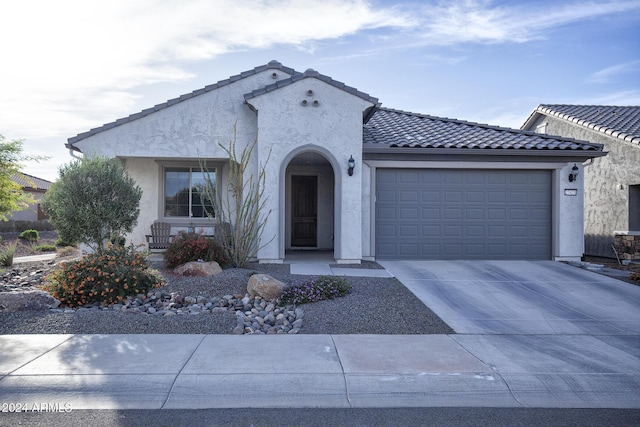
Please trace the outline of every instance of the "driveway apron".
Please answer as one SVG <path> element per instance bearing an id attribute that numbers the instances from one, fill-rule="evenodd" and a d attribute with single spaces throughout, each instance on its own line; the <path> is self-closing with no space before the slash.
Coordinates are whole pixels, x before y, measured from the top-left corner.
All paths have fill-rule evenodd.
<path id="1" fill-rule="evenodd" d="M 382 265 L 455 330 L 458 334 L 576 334 L 599 335 L 640 335 L 640 287 L 605 276 L 554 261 L 379 261 Z"/>

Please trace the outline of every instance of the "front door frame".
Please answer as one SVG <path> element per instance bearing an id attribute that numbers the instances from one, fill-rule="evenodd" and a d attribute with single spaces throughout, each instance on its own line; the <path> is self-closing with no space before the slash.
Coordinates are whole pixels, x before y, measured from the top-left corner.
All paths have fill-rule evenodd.
<path id="1" fill-rule="evenodd" d="M 279 252 L 280 258 L 284 261 L 286 248 L 290 246 L 290 235 L 287 210 L 290 206 L 290 201 L 287 197 L 289 196 L 287 189 L 287 169 L 291 161 L 300 154 L 307 152 L 317 153 L 325 158 L 333 170 L 334 185 L 333 204 L 334 208 L 333 223 L 333 245 L 334 257 L 337 261 L 341 256 L 341 245 L 343 237 L 341 234 L 342 214 L 342 178 L 337 160 L 333 154 L 323 147 L 311 144 L 307 144 L 291 151 L 285 156 L 280 164 L 279 195 Z"/>
<path id="2" fill-rule="evenodd" d="M 291 174 L 291 221 L 290 225 L 291 235 L 291 248 L 317 248 L 318 244 L 318 175 L 309 175 Z"/>

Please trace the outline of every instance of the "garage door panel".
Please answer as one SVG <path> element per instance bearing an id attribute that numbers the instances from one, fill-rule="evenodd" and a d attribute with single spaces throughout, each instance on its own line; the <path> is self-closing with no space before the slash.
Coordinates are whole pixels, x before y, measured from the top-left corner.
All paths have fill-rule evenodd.
<path id="1" fill-rule="evenodd" d="M 461 203 L 463 200 L 463 195 L 462 190 L 458 190 L 454 191 L 446 191 L 442 194 L 444 194 L 443 201 L 446 203 Z"/>
<path id="2" fill-rule="evenodd" d="M 440 231 L 441 227 L 438 225 L 422 225 L 421 230 L 422 232 L 421 237 L 426 238 L 440 237 L 441 236 L 441 232 Z"/>
<path id="3" fill-rule="evenodd" d="M 551 172 L 539 170 L 504 170 L 400 169 L 378 169 L 376 185 L 376 256 L 381 259 L 403 258 L 426 259 L 551 259 Z"/>
<path id="4" fill-rule="evenodd" d="M 485 226 L 483 225 L 467 225 L 465 228 L 465 237 L 468 238 L 480 238 L 484 236 L 485 234 Z"/>
<path id="5" fill-rule="evenodd" d="M 421 194 L 421 201 L 424 202 L 433 202 L 438 203 L 440 200 L 440 192 L 438 191 L 422 191 Z"/>
<path id="6" fill-rule="evenodd" d="M 418 208 L 416 207 L 409 208 L 401 207 L 403 208 L 398 208 L 398 216 L 397 214 L 398 219 L 403 220 L 417 220 L 418 218 Z"/>
<path id="7" fill-rule="evenodd" d="M 487 211 L 487 219 L 490 220 L 505 220 L 507 217 L 507 209 L 503 208 L 488 208 Z"/>
<path id="8" fill-rule="evenodd" d="M 440 208 L 422 208 L 421 211 L 421 218 L 424 220 L 440 220 L 441 216 L 441 213 Z"/>
<path id="9" fill-rule="evenodd" d="M 508 196 L 505 191 L 488 191 L 487 194 L 487 198 L 489 203 L 504 203 L 508 200 Z"/>
<path id="10" fill-rule="evenodd" d="M 398 203 L 414 203 L 418 201 L 419 199 L 418 190 L 416 189 L 417 190 L 407 191 L 399 191 L 398 194 L 399 197 L 397 199 Z"/>
<path id="11" fill-rule="evenodd" d="M 485 203 L 485 192 L 481 191 L 477 191 L 472 190 L 465 192 L 465 203 Z"/>
<path id="12" fill-rule="evenodd" d="M 417 235 L 418 237 L 418 225 L 415 225 L 405 226 L 402 225 L 398 227 L 398 236 L 402 237 L 411 238 L 416 238 Z"/>

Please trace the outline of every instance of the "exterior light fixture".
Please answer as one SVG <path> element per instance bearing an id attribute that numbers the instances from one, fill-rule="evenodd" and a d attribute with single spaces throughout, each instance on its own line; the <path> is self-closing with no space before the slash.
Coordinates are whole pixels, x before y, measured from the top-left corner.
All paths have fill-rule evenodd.
<path id="1" fill-rule="evenodd" d="M 354 171 L 355 165 L 355 160 L 354 160 L 352 155 L 351 155 L 349 160 L 348 161 L 348 175 L 351 176 L 352 176 Z"/>
<path id="2" fill-rule="evenodd" d="M 579 174 L 579 170 L 576 164 L 575 163 L 571 170 L 571 172 L 568 177 L 569 182 L 574 182 L 577 178 Z"/>

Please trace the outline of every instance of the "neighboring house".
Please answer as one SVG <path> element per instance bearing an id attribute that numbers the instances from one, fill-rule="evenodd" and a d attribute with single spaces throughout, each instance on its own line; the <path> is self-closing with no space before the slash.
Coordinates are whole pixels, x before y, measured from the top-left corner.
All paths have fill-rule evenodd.
<path id="1" fill-rule="evenodd" d="M 598 256 L 615 257 L 612 247 L 615 234 L 626 237 L 621 240 L 629 239 L 625 249 L 619 248 L 640 259 L 640 231 L 640 106 L 543 105 L 535 108 L 521 129 L 552 135 L 575 138 L 601 144 L 608 153 L 606 157 L 600 157 L 586 163 L 584 169 L 585 215 L 585 254 Z M 637 250 L 629 250 L 635 238 Z"/>
<path id="2" fill-rule="evenodd" d="M 239 150 L 257 139 L 257 144 L 250 166 L 252 175 L 267 161 L 265 185 L 266 209 L 272 211 L 264 227 L 263 246 L 256 255 L 260 262 L 282 263 L 289 249 L 331 249 L 338 264 L 380 259 L 579 259 L 583 253 L 583 199 L 581 174 L 575 183 L 568 180 L 573 165 L 604 154 L 600 144 L 382 108 L 377 99 L 310 69 L 300 73 L 273 60 L 269 63 L 68 139 L 67 147 L 74 152 L 119 158 L 143 190 L 141 218 L 130 237 L 136 243 L 143 243 L 153 221 L 171 222 L 174 232 L 191 226 L 208 231 L 214 223 L 198 205 L 198 184 L 203 179 L 198 160 L 204 159 L 220 191 L 227 185 L 228 157 L 219 144 L 227 145 L 235 136 Z"/>
<path id="3" fill-rule="evenodd" d="M 48 215 L 45 215 L 40 205 L 42 199 L 52 183 L 49 181 L 23 173 L 18 173 L 13 175 L 11 179 L 22 187 L 23 192 L 32 195 L 35 203 L 30 204 L 26 209 L 14 212 L 8 215 L 8 220 L 19 221 L 42 221 L 48 219 Z"/>

